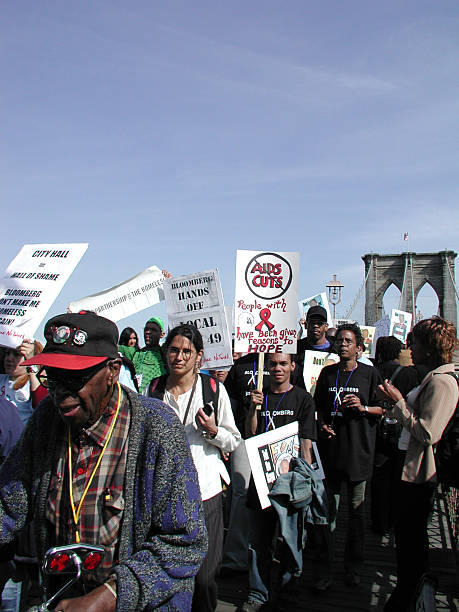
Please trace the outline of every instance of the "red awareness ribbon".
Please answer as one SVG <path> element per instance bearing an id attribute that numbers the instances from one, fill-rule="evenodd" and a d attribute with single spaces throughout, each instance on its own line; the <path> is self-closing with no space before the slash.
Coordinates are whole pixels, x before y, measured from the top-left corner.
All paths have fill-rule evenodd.
<path id="1" fill-rule="evenodd" d="M 260 322 L 255 328 L 255 330 L 260 331 L 262 330 L 263 324 L 267 326 L 268 330 L 270 330 L 274 328 L 274 324 L 272 324 L 269 320 L 270 315 L 271 317 L 271 312 L 269 308 L 265 308 L 260 311 Z"/>

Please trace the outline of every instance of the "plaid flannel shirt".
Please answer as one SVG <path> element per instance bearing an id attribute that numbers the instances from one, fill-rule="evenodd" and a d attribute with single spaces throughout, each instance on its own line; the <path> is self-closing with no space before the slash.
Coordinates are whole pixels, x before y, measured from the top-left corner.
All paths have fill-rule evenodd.
<path id="1" fill-rule="evenodd" d="M 117 550 L 118 534 L 124 510 L 124 483 L 130 419 L 129 403 L 124 392 L 122 392 L 119 414 L 108 445 L 82 505 L 78 526 L 81 542 L 103 545 L 105 549 L 105 556 L 100 566 L 92 573 L 87 576 L 87 580 L 105 581 L 110 573 L 110 569 L 117 561 Z M 93 471 L 101 452 L 116 411 L 118 393 L 115 392 L 102 416 L 89 428 L 80 430 L 72 439 L 73 498 L 76 510 L 81 499 L 85 487 Z M 75 530 L 69 494 L 68 455 L 68 438 L 66 434 L 58 445 L 58 461 L 51 480 L 46 510 L 46 517 L 50 522 L 55 535 L 55 545 L 63 545 L 75 542 Z"/>

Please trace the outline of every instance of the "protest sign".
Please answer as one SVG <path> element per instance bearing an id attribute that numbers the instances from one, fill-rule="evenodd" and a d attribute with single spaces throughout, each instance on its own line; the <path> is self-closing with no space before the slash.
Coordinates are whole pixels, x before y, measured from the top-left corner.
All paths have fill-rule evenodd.
<path id="1" fill-rule="evenodd" d="M 384 315 L 382 318 L 375 322 L 375 330 L 373 338 L 371 357 L 375 357 L 375 352 L 377 340 L 379 337 L 388 336 L 390 328 L 390 320 L 389 315 Z"/>
<path id="2" fill-rule="evenodd" d="M 232 355 L 231 344 L 222 292 L 218 270 L 214 269 L 197 273 L 166 279 L 164 283 L 164 290 L 168 315 L 169 329 L 184 323 L 193 325 L 199 329 L 203 338 L 204 346 L 204 353 L 201 368 L 206 369 L 217 369 L 232 365 Z"/>
<path id="3" fill-rule="evenodd" d="M 364 344 L 365 349 L 363 354 L 369 357 L 372 355 L 372 351 L 374 339 L 376 328 L 373 326 L 360 326 L 361 331 L 363 336 Z"/>
<path id="4" fill-rule="evenodd" d="M 297 317 L 296 313 L 299 253 L 248 251 L 238 249 L 236 263 L 235 330 L 235 350 L 243 352 L 281 352 L 293 354 L 296 352 L 296 333 Z"/>
<path id="5" fill-rule="evenodd" d="M 392 309 L 389 334 L 395 337 L 399 340 L 404 344 L 406 344 L 406 339 L 409 332 L 411 330 L 412 314 L 400 310 Z"/>
<path id="6" fill-rule="evenodd" d="M 323 367 L 330 365 L 339 361 L 338 355 L 324 351 L 320 351 L 306 350 L 304 358 L 303 375 L 306 390 L 313 396 L 315 391 L 317 380 Z"/>
<path id="7" fill-rule="evenodd" d="M 82 310 L 90 310 L 115 322 L 156 304 L 164 299 L 163 287 L 164 277 L 161 270 L 156 266 L 152 266 L 137 275 L 113 287 L 70 303 L 68 308 L 72 312 L 78 312 Z"/>
<path id="8" fill-rule="evenodd" d="M 319 305 L 323 307 L 327 312 L 327 322 L 329 326 L 333 326 L 333 321 L 331 315 L 328 300 L 325 292 L 324 292 L 311 296 L 298 302 L 299 314 L 300 318 L 306 318 L 308 311 L 310 307 Z"/>
<path id="9" fill-rule="evenodd" d="M 300 442 L 298 434 L 298 422 L 296 421 L 287 425 L 247 439 L 245 444 L 252 473 L 262 509 L 268 508 L 271 504 L 268 494 L 278 476 L 289 471 L 291 459 L 300 455 Z M 322 479 L 325 477 L 317 447 L 313 441 L 312 455 L 313 455 L 312 469 L 317 471 L 318 476 Z"/>
<path id="10" fill-rule="evenodd" d="M 349 323 L 354 323 L 355 321 L 351 319 L 338 318 L 333 320 L 333 325 L 336 329 L 337 328 L 341 325 Z"/>
<path id="11" fill-rule="evenodd" d="M 33 339 L 35 332 L 71 274 L 88 248 L 88 244 L 77 243 L 75 244 L 46 244 L 24 245 L 6 270 L 0 283 L 0 345 L 16 348 L 25 339 Z"/>

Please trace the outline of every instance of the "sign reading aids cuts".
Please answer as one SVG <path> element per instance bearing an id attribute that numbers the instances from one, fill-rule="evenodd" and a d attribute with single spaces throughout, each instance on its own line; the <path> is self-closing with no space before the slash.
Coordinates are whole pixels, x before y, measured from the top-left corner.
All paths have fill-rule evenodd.
<path id="1" fill-rule="evenodd" d="M 238 250 L 237 254 L 236 267 L 235 328 L 235 350 L 243 352 L 282 352 L 292 354 L 296 352 L 297 293 L 299 253 L 263 251 L 252 251 Z"/>

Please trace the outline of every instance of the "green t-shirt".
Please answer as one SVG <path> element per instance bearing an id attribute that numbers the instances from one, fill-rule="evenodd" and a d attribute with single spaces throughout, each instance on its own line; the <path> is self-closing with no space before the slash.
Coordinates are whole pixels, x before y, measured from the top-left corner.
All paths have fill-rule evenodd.
<path id="1" fill-rule="evenodd" d="M 161 347 L 159 346 L 149 349 L 145 347 L 141 349 L 119 345 L 118 348 L 119 352 L 133 362 L 139 387 L 139 392 L 143 394 L 150 381 L 163 375 L 168 373 L 168 371 Z"/>

